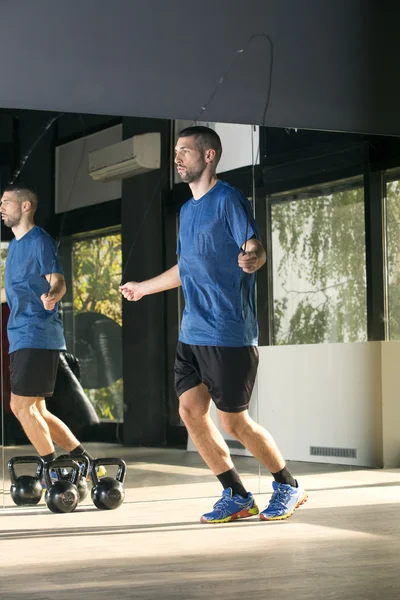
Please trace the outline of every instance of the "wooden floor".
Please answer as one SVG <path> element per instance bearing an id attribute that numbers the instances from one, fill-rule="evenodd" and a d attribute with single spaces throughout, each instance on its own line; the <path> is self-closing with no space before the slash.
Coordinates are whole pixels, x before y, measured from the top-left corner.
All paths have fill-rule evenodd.
<path id="1" fill-rule="evenodd" d="M 184 452 L 166 460 L 154 452 L 132 465 L 132 473 L 148 468 L 147 486 L 128 485 L 126 503 L 116 511 L 98 512 L 89 501 L 72 514 L 54 515 L 43 505 L 34 509 L 6 508 L 0 511 L 0 598 L 6 600 L 34 599 L 41 600 L 113 599 L 167 600 L 216 599 L 333 600 L 400 600 L 400 470 L 368 470 L 307 464 L 290 465 L 293 471 L 299 473 L 310 494 L 309 501 L 287 521 L 276 523 L 262 522 L 256 518 L 224 525 L 204 525 L 199 523 L 199 516 L 210 508 L 221 490 L 205 470 L 203 484 L 197 480 L 203 465 Z M 255 497 L 263 509 L 270 496 L 271 478 L 264 476 Z M 258 485 L 258 476 L 250 459 L 238 459 L 248 482 Z M 193 474 L 183 482 L 183 469 Z M 162 498 L 184 497 L 180 500 Z"/>

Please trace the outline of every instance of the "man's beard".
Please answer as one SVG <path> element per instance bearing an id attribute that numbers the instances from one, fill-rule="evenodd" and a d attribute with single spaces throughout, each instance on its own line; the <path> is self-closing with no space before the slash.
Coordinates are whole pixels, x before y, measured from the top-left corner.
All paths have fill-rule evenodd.
<path id="1" fill-rule="evenodd" d="M 21 221 L 22 214 L 17 215 L 19 216 L 11 217 L 7 217 L 7 215 L 3 221 L 5 226 L 11 228 L 15 227 L 19 225 Z"/>
<path id="2" fill-rule="evenodd" d="M 183 167 L 186 170 L 182 173 L 180 175 L 182 182 L 190 184 L 191 183 L 198 181 L 201 177 L 206 167 L 206 163 L 204 160 L 200 160 L 194 167 L 189 168 Z"/>

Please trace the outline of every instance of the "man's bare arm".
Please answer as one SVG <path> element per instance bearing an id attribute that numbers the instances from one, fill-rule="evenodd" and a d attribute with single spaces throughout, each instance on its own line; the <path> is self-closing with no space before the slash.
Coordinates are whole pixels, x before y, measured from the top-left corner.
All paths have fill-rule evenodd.
<path id="1" fill-rule="evenodd" d="M 134 301 L 140 300 L 143 296 L 165 291 L 179 287 L 181 284 L 178 265 L 174 265 L 172 268 L 151 279 L 140 282 L 128 282 L 119 287 L 122 294 L 127 300 Z"/>
<path id="2" fill-rule="evenodd" d="M 41 296 L 41 299 L 46 310 L 51 310 L 54 308 L 55 304 L 59 302 L 66 293 L 66 286 L 64 276 L 58 273 L 53 273 L 45 276 L 50 285 L 49 291 Z"/>

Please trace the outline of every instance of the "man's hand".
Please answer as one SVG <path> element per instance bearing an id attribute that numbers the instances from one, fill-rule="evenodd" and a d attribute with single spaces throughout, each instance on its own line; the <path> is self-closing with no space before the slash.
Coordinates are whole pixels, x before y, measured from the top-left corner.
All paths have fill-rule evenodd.
<path id="1" fill-rule="evenodd" d="M 140 282 L 135 282 L 131 281 L 126 283 L 119 287 L 121 294 L 129 301 L 137 301 L 141 299 L 144 295 L 143 287 Z"/>
<path id="2" fill-rule="evenodd" d="M 46 274 L 45 277 L 50 286 L 49 291 L 41 296 L 41 300 L 46 310 L 53 310 L 56 303 L 60 302 L 66 292 L 66 287 L 65 280 L 63 275 L 58 273 L 53 273 L 49 274 Z"/>
<path id="3" fill-rule="evenodd" d="M 253 237 L 245 242 L 242 247 L 242 251 L 238 258 L 238 263 L 239 267 L 243 269 L 243 271 L 250 274 L 253 273 L 259 269 L 265 264 L 266 260 L 266 254 L 261 242 Z"/>
<path id="4" fill-rule="evenodd" d="M 50 294 L 42 294 L 41 299 L 41 300 L 45 309 L 49 311 L 53 310 L 57 302 L 56 298 L 53 294 L 49 293 Z"/>
<path id="5" fill-rule="evenodd" d="M 178 265 L 176 264 L 170 269 L 151 279 L 140 282 L 131 281 L 119 286 L 119 290 L 127 301 L 139 301 L 143 296 L 165 291 L 179 287 L 181 284 Z"/>
<path id="6" fill-rule="evenodd" d="M 260 268 L 261 264 L 259 264 L 259 258 L 254 251 L 244 253 L 240 253 L 238 259 L 238 264 L 240 268 L 242 268 L 244 272 L 249 274 L 253 273 Z"/>

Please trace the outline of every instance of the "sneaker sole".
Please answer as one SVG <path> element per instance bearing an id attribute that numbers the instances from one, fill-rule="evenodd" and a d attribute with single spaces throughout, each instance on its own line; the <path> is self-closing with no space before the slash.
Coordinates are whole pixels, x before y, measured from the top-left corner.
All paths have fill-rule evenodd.
<path id="1" fill-rule="evenodd" d="M 283 520 L 288 518 L 293 515 L 293 514 L 297 508 L 298 508 L 302 505 L 308 500 L 308 495 L 305 491 L 302 497 L 293 508 L 291 511 L 284 515 L 282 515 L 274 517 L 270 517 L 266 516 L 261 513 L 260 516 L 260 520 L 269 521 L 274 521 Z"/>
<path id="2" fill-rule="evenodd" d="M 222 519 L 212 520 L 203 519 L 203 517 L 200 518 L 200 522 L 208 524 L 212 524 L 225 523 L 240 519 L 251 517 L 259 514 L 259 510 L 257 506 L 250 509 L 246 509 Z"/>

